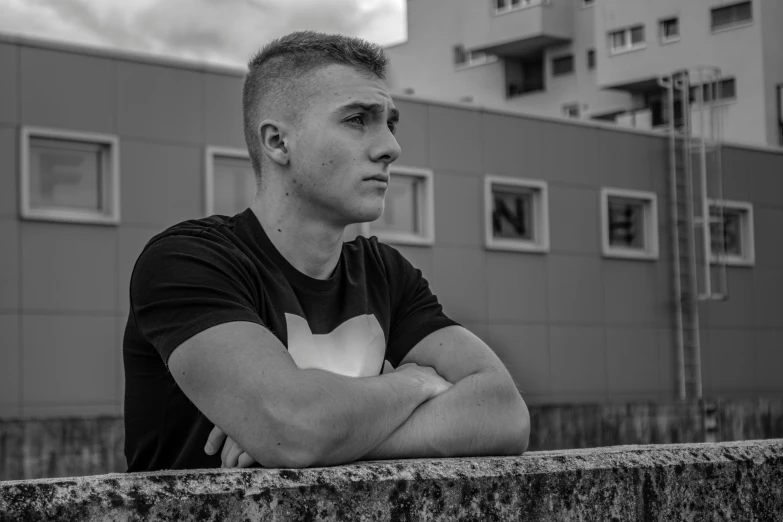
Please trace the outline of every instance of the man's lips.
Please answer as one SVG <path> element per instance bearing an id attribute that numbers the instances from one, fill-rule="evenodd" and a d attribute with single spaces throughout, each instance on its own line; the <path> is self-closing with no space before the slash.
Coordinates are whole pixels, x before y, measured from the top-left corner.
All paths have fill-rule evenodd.
<path id="1" fill-rule="evenodd" d="M 364 179 L 366 180 L 364 181 L 378 181 L 383 182 L 388 184 L 389 180 L 389 176 L 387 175 L 374 175 Z"/>

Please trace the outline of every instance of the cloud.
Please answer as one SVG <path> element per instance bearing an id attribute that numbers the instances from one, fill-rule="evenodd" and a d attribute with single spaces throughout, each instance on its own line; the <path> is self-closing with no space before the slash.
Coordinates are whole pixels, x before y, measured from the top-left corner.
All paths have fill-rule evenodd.
<path id="1" fill-rule="evenodd" d="M 382 44 L 397 43 L 405 38 L 405 0 L 134 0 L 0 0 L 0 31 L 25 34 L 79 43 L 151 52 L 212 62 L 242 65 L 266 42 L 292 31 L 306 29 L 357 36 Z"/>

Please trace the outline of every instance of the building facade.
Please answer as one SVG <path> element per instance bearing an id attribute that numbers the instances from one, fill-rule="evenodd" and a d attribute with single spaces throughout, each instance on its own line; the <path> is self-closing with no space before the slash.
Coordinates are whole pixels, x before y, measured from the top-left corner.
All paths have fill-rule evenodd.
<path id="1" fill-rule="evenodd" d="M 485 340 L 508 366 L 526 400 L 532 404 L 638 401 L 672 402 L 677 398 L 677 329 L 673 315 L 672 225 L 669 213 L 668 140 L 659 135 L 600 123 L 560 120 L 396 96 L 402 116 L 398 137 L 403 153 L 394 166 L 384 216 L 374 224 L 351 227 L 346 240 L 362 232 L 375 234 L 398 247 L 425 275 L 449 315 Z M 121 415 L 124 391 L 121 340 L 129 312 L 128 283 L 133 266 L 147 240 L 170 225 L 216 212 L 229 214 L 247 207 L 254 193 L 241 124 L 241 94 L 244 72 L 119 52 L 108 52 L 7 36 L 0 41 L 0 365 L 0 417 Z M 779 300 L 783 292 L 783 153 L 777 149 L 732 145 L 722 149 L 727 239 L 721 248 L 732 257 L 727 270 L 728 300 L 700 303 L 701 365 L 705 397 L 752 397 L 783 394 L 783 316 Z"/>
<path id="2" fill-rule="evenodd" d="M 658 81 L 678 70 L 688 70 L 693 87 L 690 92 L 691 102 L 722 106 L 724 138 L 728 141 L 775 146 L 783 145 L 783 110 L 780 105 L 783 82 L 783 37 L 778 29 L 783 22 L 783 5 L 777 0 L 665 0 L 653 2 L 645 0 L 408 0 L 408 40 L 387 49 L 392 61 L 390 87 L 396 92 L 406 92 L 435 99 L 469 101 L 484 106 L 546 116 L 612 121 L 622 125 L 645 129 L 664 128 L 668 118 L 665 90 Z M 699 100 L 699 86 L 706 95 Z"/>

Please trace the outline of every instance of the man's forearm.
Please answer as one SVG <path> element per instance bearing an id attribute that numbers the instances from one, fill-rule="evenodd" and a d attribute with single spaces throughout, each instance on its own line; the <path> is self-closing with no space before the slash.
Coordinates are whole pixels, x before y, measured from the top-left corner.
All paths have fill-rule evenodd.
<path id="1" fill-rule="evenodd" d="M 447 391 L 420 405 L 404 423 L 379 445 L 363 456 L 362 460 L 404 458 L 444 457 L 521 454 L 526 450 L 529 436 L 529 419 L 527 407 L 515 388 L 509 394 L 509 384 L 506 380 L 507 376 L 492 372 L 480 372 L 463 378 Z"/>
<path id="2" fill-rule="evenodd" d="M 292 403 L 301 403 L 301 411 L 305 411 L 300 423 L 294 423 L 291 432 L 280 434 L 285 437 L 298 439 L 296 446 L 310 445 L 316 448 L 311 461 L 304 463 L 309 466 L 321 466 L 341 464 L 356 460 L 386 439 L 407 420 L 419 405 L 433 396 L 432 386 L 408 373 L 398 372 L 375 377 L 351 378 L 316 369 L 300 370 L 306 375 Z M 249 453 L 256 460 L 263 463 L 257 456 Z"/>

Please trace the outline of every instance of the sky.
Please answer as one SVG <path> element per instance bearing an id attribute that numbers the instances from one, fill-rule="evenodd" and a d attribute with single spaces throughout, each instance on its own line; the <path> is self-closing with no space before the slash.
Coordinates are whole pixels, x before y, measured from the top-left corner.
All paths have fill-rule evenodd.
<path id="1" fill-rule="evenodd" d="M 292 31 L 306 29 L 357 36 L 382 45 L 389 45 L 406 40 L 405 12 L 406 0 L 0 0 L 0 33 L 31 36 L 99 47 L 117 48 L 233 66 L 244 67 L 251 56 L 268 41 Z"/>

